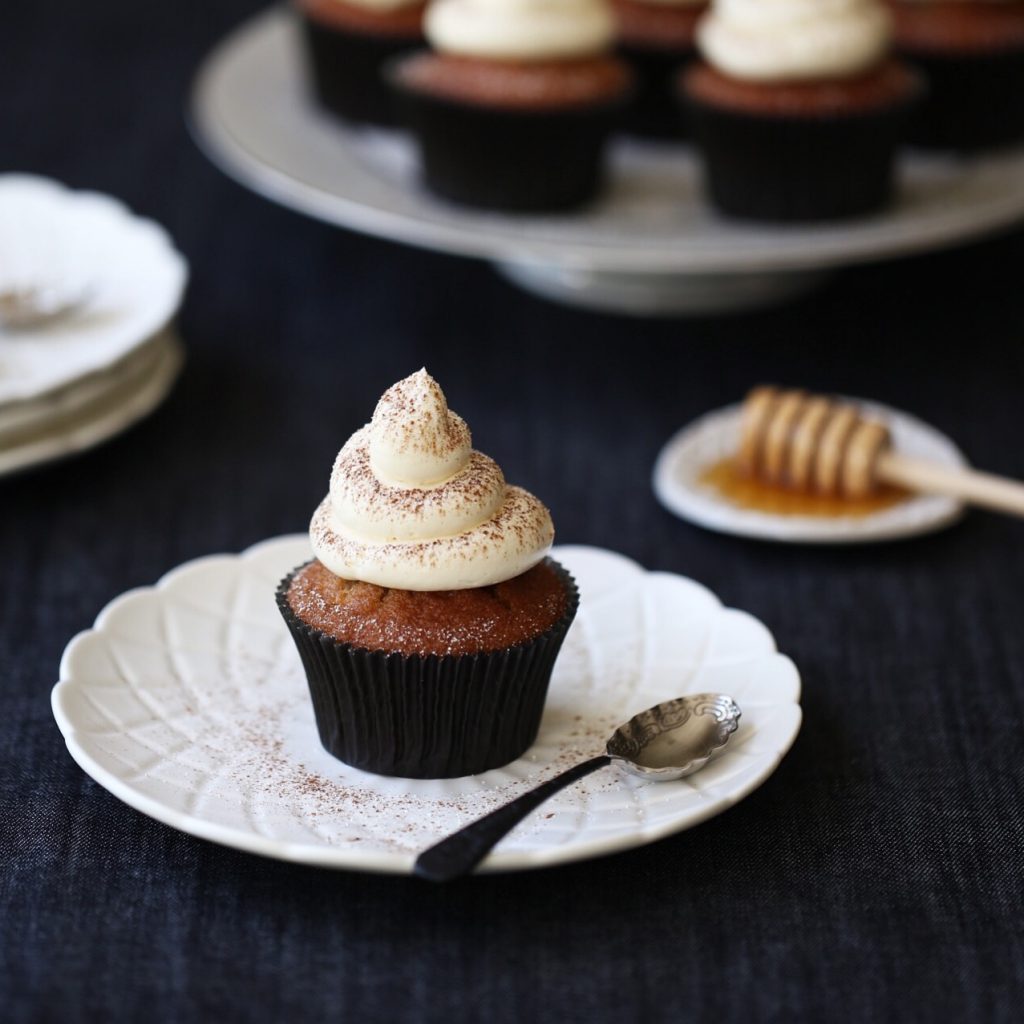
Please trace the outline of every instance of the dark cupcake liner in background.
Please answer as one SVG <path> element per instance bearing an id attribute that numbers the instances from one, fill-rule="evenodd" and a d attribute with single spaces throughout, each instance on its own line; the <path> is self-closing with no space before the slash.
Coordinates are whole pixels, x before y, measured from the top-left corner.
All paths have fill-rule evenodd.
<path id="1" fill-rule="evenodd" d="M 917 147 L 962 152 L 971 152 L 1024 142 L 1024 49 L 997 53 L 943 56 L 905 51 L 904 57 L 921 71 L 928 84 L 927 96 L 914 113 L 908 127 L 908 142 Z"/>
<path id="2" fill-rule="evenodd" d="M 393 85 L 400 119 L 418 139 L 425 185 L 437 195 L 464 205 L 509 212 L 550 212 L 578 208 L 595 198 L 602 182 L 604 150 L 608 139 L 620 120 L 626 99 L 587 106 L 522 110 L 458 101 L 434 95 L 403 85 L 395 64 L 385 73 Z"/>
<path id="3" fill-rule="evenodd" d="M 572 578 L 557 562 L 551 562 L 566 590 L 567 604 L 564 615 L 543 634 L 512 648 L 471 655 L 410 655 L 366 650 L 339 641 L 311 627 L 296 616 L 286 597 L 295 569 L 277 587 L 277 603 L 298 650 L 306 674 L 321 742 L 327 751 L 352 766 L 382 775 L 416 778 L 445 778 L 476 774 L 514 761 L 533 743 L 538 731 L 554 663 L 578 607 L 578 591 Z"/>
<path id="4" fill-rule="evenodd" d="M 681 70 L 695 57 L 696 50 L 674 51 L 637 47 L 623 44 L 618 51 L 633 70 L 635 83 L 633 96 L 623 116 L 621 128 L 629 134 L 645 138 L 669 140 L 678 140 L 687 136 L 685 112 L 681 110 L 675 95 L 675 83 Z"/>
<path id="5" fill-rule="evenodd" d="M 299 13 L 314 94 L 322 106 L 349 121 L 393 126 L 396 122 L 393 93 L 382 77 L 382 67 L 397 55 L 421 46 L 424 38 L 420 35 L 402 36 L 349 32 L 323 24 L 303 13 Z"/>
<path id="6" fill-rule="evenodd" d="M 883 208 L 891 199 L 895 183 L 895 158 L 913 103 L 906 102 L 875 111 L 839 116 L 785 116 L 751 113 L 711 105 L 686 96 L 683 102 L 691 133 L 701 153 L 707 190 L 714 205 L 723 213 L 740 218 L 777 222 L 800 222 L 852 218 Z"/>

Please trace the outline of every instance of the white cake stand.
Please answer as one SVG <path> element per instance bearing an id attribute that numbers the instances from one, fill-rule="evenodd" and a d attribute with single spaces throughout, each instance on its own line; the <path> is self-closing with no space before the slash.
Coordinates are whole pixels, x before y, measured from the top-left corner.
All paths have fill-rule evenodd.
<path id="1" fill-rule="evenodd" d="M 307 93 L 296 23 L 288 10 L 273 8 L 242 26 L 215 49 L 197 75 L 192 106 L 195 135 L 209 156 L 230 175 L 270 199 L 330 223 L 406 244 L 493 261 L 504 276 L 533 292 L 574 305 L 644 315 L 730 311 L 767 305 L 802 293 L 841 266 L 912 254 L 966 241 L 1024 219 L 1024 150 L 1011 150 L 970 160 L 909 155 L 904 159 L 897 202 L 884 213 L 850 223 L 772 228 L 730 221 L 713 213 L 702 196 L 696 162 L 687 146 L 616 141 L 611 149 L 608 188 L 599 202 L 580 214 L 552 216 L 497 215 L 458 207 L 433 198 L 419 185 L 415 150 L 401 133 L 347 127 L 317 109 Z"/>

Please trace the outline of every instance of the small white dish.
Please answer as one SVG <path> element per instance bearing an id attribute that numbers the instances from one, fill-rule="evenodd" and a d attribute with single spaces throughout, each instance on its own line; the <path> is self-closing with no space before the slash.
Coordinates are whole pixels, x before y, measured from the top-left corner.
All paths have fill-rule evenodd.
<path id="1" fill-rule="evenodd" d="M 97 380 L 90 379 L 83 387 L 83 396 L 73 386 L 37 400 L 32 411 L 35 415 L 5 435 L 0 432 L 0 478 L 90 449 L 121 433 L 154 411 L 170 392 L 184 361 L 184 349 L 172 329 L 167 329 L 147 344 L 143 361 L 129 360 L 117 370 L 110 371 Z"/>
<path id="2" fill-rule="evenodd" d="M 791 660 L 779 654 L 767 629 L 746 613 L 724 608 L 708 589 L 677 575 L 648 572 L 622 556 L 596 548 L 561 547 L 553 555 L 575 575 L 581 594 L 581 606 L 556 667 L 538 740 L 521 759 L 483 775 L 447 780 L 409 780 L 371 776 L 327 755 L 319 743 L 301 664 L 274 602 L 274 588 L 285 573 L 311 556 L 306 536 L 289 536 L 261 543 L 238 556 L 218 555 L 187 563 L 151 587 L 127 592 L 103 609 L 93 628 L 76 636 L 65 650 L 52 700 L 54 714 L 73 758 L 97 782 L 133 808 L 189 834 L 273 858 L 319 866 L 409 874 L 417 852 L 580 759 L 600 752 L 615 725 L 667 697 L 702 691 L 729 692 L 743 708 L 743 723 L 723 755 L 697 775 L 675 783 L 651 784 L 618 772 L 601 772 L 561 794 L 509 834 L 484 863 L 481 871 L 522 870 L 569 862 L 639 846 L 697 824 L 736 803 L 768 778 L 790 746 L 801 724 L 799 675 Z"/>
<path id="3" fill-rule="evenodd" d="M 940 496 L 916 496 L 882 510 L 862 516 L 834 517 L 774 514 L 736 506 L 700 479 L 707 468 L 735 454 L 739 447 L 742 406 L 737 404 L 707 414 L 676 433 L 661 450 L 655 465 L 652 482 L 656 496 L 663 506 L 683 519 L 714 531 L 767 540 L 800 543 L 863 543 L 903 538 L 935 531 L 960 519 L 964 506 L 954 499 Z M 896 447 L 905 454 L 944 465 L 966 466 L 966 459 L 952 441 L 938 430 L 907 414 L 877 403 L 850 399 L 870 416 L 889 425 Z"/>
<path id="4" fill-rule="evenodd" d="M 0 325 L 0 408 L 9 403 L 34 399 L 112 366 L 165 328 L 179 307 L 187 278 L 187 265 L 161 226 L 136 216 L 116 199 L 93 192 L 75 192 L 50 179 L 20 174 L 4 174 L 0 176 L 0 263 L 12 266 L 13 280 L 38 280 L 41 286 L 82 295 L 72 309 L 37 325 L 20 328 Z"/>

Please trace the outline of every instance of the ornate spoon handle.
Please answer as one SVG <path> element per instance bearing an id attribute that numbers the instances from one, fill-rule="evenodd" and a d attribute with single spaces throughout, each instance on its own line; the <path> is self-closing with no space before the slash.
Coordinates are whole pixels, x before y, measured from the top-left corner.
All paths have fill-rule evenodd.
<path id="1" fill-rule="evenodd" d="M 448 881 L 469 874 L 500 839 L 528 814 L 560 790 L 591 773 L 610 764 L 612 759 L 607 755 L 600 755 L 572 767 L 516 799 L 468 825 L 420 854 L 414 865 L 414 872 L 417 876 L 436 882 Z"/>

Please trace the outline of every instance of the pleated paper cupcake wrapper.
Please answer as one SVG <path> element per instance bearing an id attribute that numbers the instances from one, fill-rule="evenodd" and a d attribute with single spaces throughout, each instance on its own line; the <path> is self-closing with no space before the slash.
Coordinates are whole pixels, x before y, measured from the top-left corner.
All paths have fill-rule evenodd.
<path id="1" fill-rule="evenodd" d="M 466 655 L 414 655 L 366 650 L 337 640 L 302 622 L 288 604 L 287 592 L 298 567 L 277 588 L 277 603 L 298 650 L 308 682 L 320 738 L 327 751 L 354 767 L 378 774 L 414 778 L 445 778 L 476 774 L 514 761 L 533 743 L 538 730 L 554 663 L 578 607 L 578 592 L 572 577 L 557 563 L 551 562 L 568 593 L 565 614 L 549 630 L 522 644 L 497 651 Z"/>
<path id="2" fill-rule="evenodd" d="M 622 117 L 629 95 L 586 105 L 557 108 L 519 109 L 447 99 L 403 84 L 400 58 L 386 67 L 385 75 L 394 88 L 399 118 L 417 139 L 425 184 L 437 195 L 459 204 L 508 212 L 544 212 L 574 209 L 592 201 L 602 182 L 605 146 Z"/>
<path id="3" fill-rule="evenodd" d="M 689 136 L 685 115 L 675 96 L 674 83 L 683 68 L 696 57 L 695 48 L 666 49 L 640 46 L 621 43 L 618 52 L 630 64 L 635 76 L 634 95 L 624 118 L 622 127 L 629 134 L 652 139 L 676 140 Z"/>
<path id="4" fill-rule="evenodd" d="M 323 24 L 306 13 L 300 17 L 308 59 L 310 83 L 319 102 L 331 112 L 349 121 L 393 125 L 396 121 L 394 97 L 380 74 L 384 64 L 397 55 L 423 45 L 422 37 L 349 31 Z"/>
<path id="5" fill-rule="evenodd" d="M 904 56 L 922 71 L 928 83 L 927 95 L 909 123 L 908 143 L 925 148 L 967 153 L 1019 143 L 1024 137 L 1024 47 L 1016 46 L 995 52 L 946 55 L 906 52 Z"/>
<path id="6" fill-rule="evenodd" d="M 895 155 L 917 97 L 912 101 L 894 103 L 887 107 L 850 115 L 820 116 L 792 116 L 733 110 L 684 97 L 684 106 L 692 135 L 700 147 L 710 198 L 722 212 L 739 217 L 778 222 L 794 222 L 857 217 L 883 207 L 890 199 L 895 185 Z"/>

